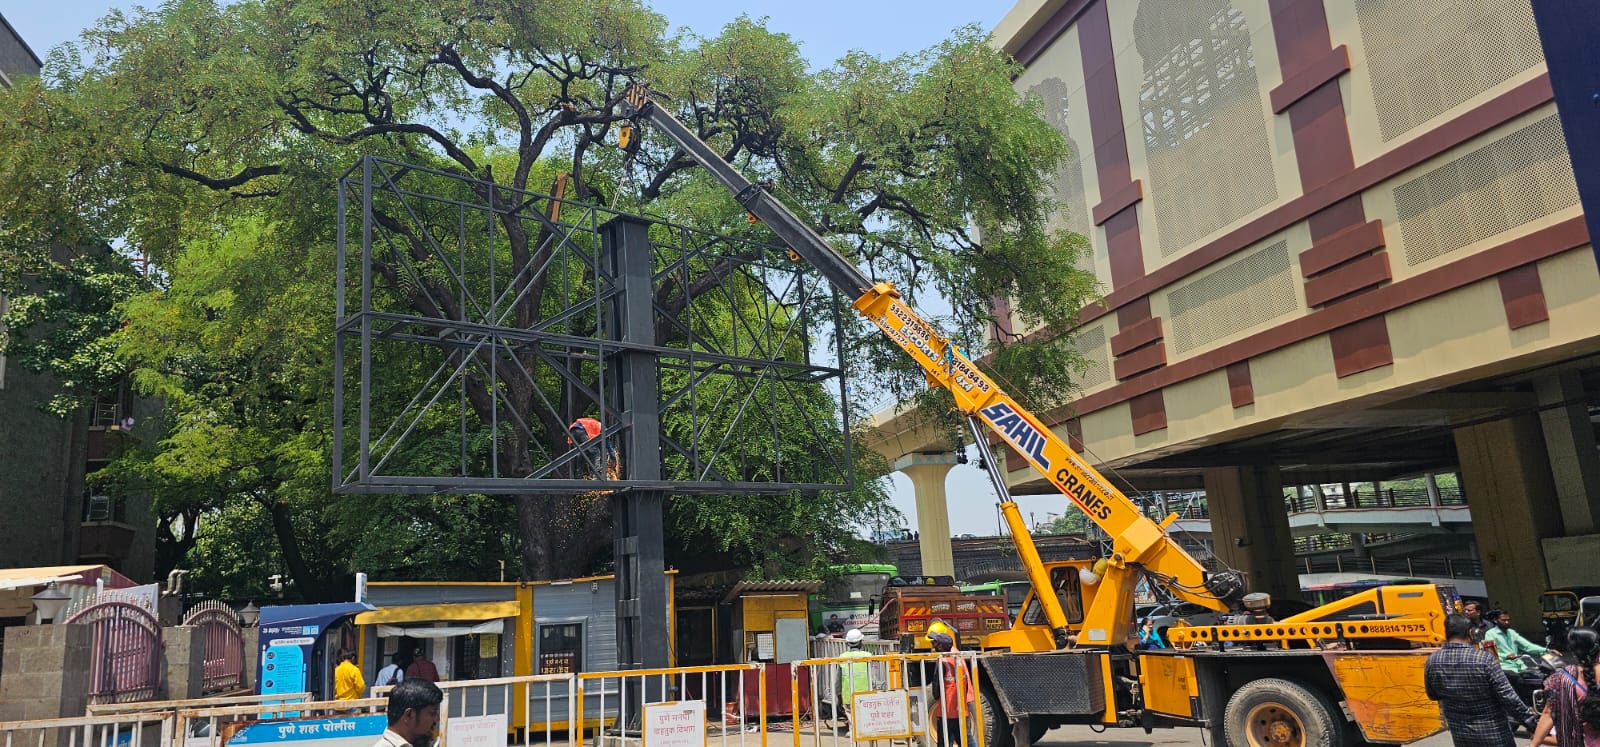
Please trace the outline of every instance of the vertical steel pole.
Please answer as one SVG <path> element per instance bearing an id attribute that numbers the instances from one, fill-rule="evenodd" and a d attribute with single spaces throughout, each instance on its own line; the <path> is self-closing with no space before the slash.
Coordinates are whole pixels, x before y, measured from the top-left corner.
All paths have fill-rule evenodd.
<path id="1" fill-rule="evenodd" d="M 616 567 L 618 668 L 660 668 L 668 665 L 667 591 L 663 544 L 663 493 L 658 490 L 625 490 L 612 495 Z M 625 479 L 637 481 L 662 480 L 658 356 L 650 351 L 627 349 L 607 358 L 618 386 L 608 389 L 605 396 L 614 400 L 612 410 L 625 419 L 622 438 L 622 466 Z M 609 305 L 615 338 L 624 343 L 655 346 L 653 267 L 647 224 L 630 218 L 617 218 L 601 226 L 608 272 L 621 291 Z M 631 702 L 636 710 L 641 703 L 660 701 L 659 683 L 639 682 L 641 691 Z M 636 711 L 623 714 L 623 724 L 638 723 Z"/>

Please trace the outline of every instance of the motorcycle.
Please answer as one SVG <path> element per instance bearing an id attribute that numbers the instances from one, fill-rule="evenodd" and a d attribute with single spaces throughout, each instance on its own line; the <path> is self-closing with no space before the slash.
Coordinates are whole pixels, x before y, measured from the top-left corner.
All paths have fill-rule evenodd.
<path id="1" fill-rule="evenodd" d="M 1520 699 L 1536 713 L 1542 712 L 1545 702 L 1544 681 L 1567 664 L 1565 660 L 1555 654 L 1547 653 L 1537 658 L 1530 654 L 1524 654 L 1519 658 L 1525 667 L 1524 671 L 1517 673 L 1507 672 L 1508 679 Z"/>

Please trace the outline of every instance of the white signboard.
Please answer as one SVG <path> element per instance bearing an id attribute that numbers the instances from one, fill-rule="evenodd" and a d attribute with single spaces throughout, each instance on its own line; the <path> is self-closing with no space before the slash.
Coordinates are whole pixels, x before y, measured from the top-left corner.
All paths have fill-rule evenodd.
<path id="1" fill-rule="evenodd" d="M 508 743 L 507 716 L 505 713 L 487 715 L 449 718 L 446 723 L 444 744 L 450 747 L 506 747 Z"/>
<path id="2" fill-rule="evenodd" d="M 703 701 L 684 701 L 644 705 L 644 747 L 706 747 L 706 733 L 705 705 Z"/>
<path id="3" fill-rule="evenodd" d="M 858 693 L 853 696 L 850 724 L 853 740 L 905 739 L 911 736 L 910 711 L 907 692 L 903 690 Z"/>

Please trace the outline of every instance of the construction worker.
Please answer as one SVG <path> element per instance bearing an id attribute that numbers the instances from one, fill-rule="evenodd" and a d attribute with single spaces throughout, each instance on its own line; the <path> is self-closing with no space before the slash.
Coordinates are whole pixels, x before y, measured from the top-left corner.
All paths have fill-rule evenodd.
<path id="1" fill-rule="evenodd" d="M 603 427 L 599 420 L 589 417 L 579 417 L 568 425 L 568 444 L 578 446 L 589 474 L 585 476 L 591 478 L 599 474 L 602 462 L 608 479 L 619 479 L 620 475 L 619 462 L 614 448 L 609 448 L 600 437 Z"/>
<path id="2" fill-rule="evenodd" d="M 839 664 L 838 696 L 841 706 L 840 713 L 848 714 L 853 705 L 853 699 L 856 694 L 873 691 L 870 662 L 844 662 Z M 868 657 L 872 654 L 863 647 L 864 636 L 859 629 L 850 629 L 843 635 L 848 648 L 840 656 L 848 659 Z"/>
<path id="3" fill-rule="evenodd" d="M 930 630 L 928 637 L 933 649 L 941 654 L 939 658 L 939 686 L 934 687 L 932 694 L 938 701 L 930 715 L 938 720 L 929 722 L 940 724 L 938 731 L 940 743 L 949 746 L 959 740 L 961 747 L 977 747 L 969 734 L 975 719 L 974 707 L 976 700 L 975 684 L 969 674 L 965 661 L 955 655 L 955 639 L 948 625 L 934 623 L 941 626 L 941 630 Z M 964 718 L 966 729 L 962 728 Z"/>

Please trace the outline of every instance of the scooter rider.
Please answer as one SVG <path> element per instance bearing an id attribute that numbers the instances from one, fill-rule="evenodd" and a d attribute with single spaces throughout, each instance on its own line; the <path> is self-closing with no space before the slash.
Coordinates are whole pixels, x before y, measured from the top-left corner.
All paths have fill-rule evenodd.
<path id="1" fill-rule="evenodd" d="M 1524 655 L 1542 656 L 1548 653 L 1559 655 L 1559 651 L 1532 643 L 1511 627 L 1511 615 L 1503 610 L 1493 610 L 1486 617 L 1495 625 L 1483 634 L 1485 647 L 1493 651 L 1519 697 L 1531 705 L 1533 692 L 1543 678 L 1535 668 L 1532 675 L 1527 675 L 1529 664 L 1524 659 Z"/>

